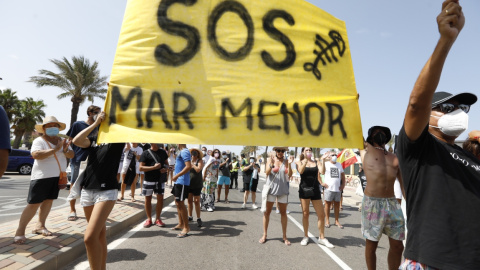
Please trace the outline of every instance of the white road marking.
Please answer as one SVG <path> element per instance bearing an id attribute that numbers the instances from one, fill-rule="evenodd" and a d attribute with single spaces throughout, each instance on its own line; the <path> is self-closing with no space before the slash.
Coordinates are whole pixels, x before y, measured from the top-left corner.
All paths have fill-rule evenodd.
<path id="1" fill-rule="evenodd" d="M 125 241 L 131 237 L 137 232 L 143 229 L 143 222 L 144 224 L 143 220 L 142 222 L 114 241 L 109 244 L 108 244 L 107 248 L 108 252 L 115 249 L 117 247 Z M 85 270 L 89 268 L 89 265 L 88 260 L 78 263 L 74 268 L 74 270 Z M 168 211 L 171 207 L 175 205 L 175 201 L 174 201 L 162 209 L 162 213 Z M 155 219 L 155 214 L 151 217 Z"/>

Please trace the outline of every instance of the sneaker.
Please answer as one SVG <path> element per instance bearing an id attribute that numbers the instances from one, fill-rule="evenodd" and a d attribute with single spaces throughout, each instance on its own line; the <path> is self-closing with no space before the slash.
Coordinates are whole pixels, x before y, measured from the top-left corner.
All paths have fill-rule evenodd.
<path id="1" fill-rule="evenodd" d="M 165 227 L 165 224 L 159 219 L 158 218 L 155 222 L 155 225 L 159 227 Z"/>
<path id="2" fill-rule="evenodd" d="M 193 216 L 189 216 L 188 219 L 188 221 L 193 221 Z"/>
<path id="3" fill-rule="evenodd" d="M 277 208 L 276 213 L 276 214 L 280 214 L 280 212 Z"/>
<path id="4" fill-rule="evenodd" d="M 197 225 L 198 227 L 202 227 L 203 225 L 203 223 L 201 219 L 199 217 L 197 220 Z"/>
<path id="5" fill-rule="evenodd" d="M 308 237 L 304 237 L 301 242 L 301 245 L 304 246 L 308 245 L 309 239 Z"/>
<path id="6" fill-rule="evenodd" d="M 287 208 L 286 213 L 289 214 L 290 214 L 290 212 Z"/>
<path id="7" fill-rule="evenodd" d="M 149 219 L 147 220 L 146 221 L 143 225 L 144 228 L 148 228 L 152 226 L 152 221 Z"/>
<path id="8" fill-rule="evenodd" d="M 242 204 L 241 208 L 244 209 L 246 208 L 246 204 Z"/>
<path id="9" fill-rule="evenodd" d="M 211 207 L 207 207 L 207 211 L 209 212 L 213 212 L 214 211 Z"/>
<path id="10" fill-rule="evenodd" d="M 252 207 L 254 209 L 258 209 L 258 205 L 257 207 L 256 204 L 253 204 Z"/>
<path id="11" fill-rule="evenodd" d="M 326 238 L 322 239 L 319 238 L 318 240 L 319 244 L 323 245 L 329 248 L 334 248 L 334 247 Z"/>

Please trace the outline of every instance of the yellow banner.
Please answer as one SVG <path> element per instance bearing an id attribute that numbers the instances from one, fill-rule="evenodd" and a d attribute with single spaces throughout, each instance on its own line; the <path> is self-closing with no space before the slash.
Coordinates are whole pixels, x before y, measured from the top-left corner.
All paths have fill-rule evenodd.
<path id="1" fill-rule="evenodd" d="M 362 147 L 363 143 L 357 95 L 346 28 L 344 23 L 322 10 L 302 0 L 229 0 L 225 1 L 213 0 L 130 0 L 127 5 L 112 71 L 105 109 L 108 119 L 100 127 L 99 142 L 151 142 L 230 145 L 272 145 L 353 148 Z"/>

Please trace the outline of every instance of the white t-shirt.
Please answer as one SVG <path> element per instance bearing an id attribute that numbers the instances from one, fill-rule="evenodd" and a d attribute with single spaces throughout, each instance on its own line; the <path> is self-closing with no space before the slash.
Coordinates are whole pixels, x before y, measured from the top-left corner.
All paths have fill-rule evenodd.
<path id="1" fill-rule="evenodd" d="M 53 155 L 41 160 L 35 159 L 33 164 L 31 176 L 31 180 L 44 179 L 44 178 L 57 177 L 60 175 L 59 167 L 54 155 Z M 48 150 L 55 147 L 53 144 L 49 143 L 50 147 L 47 143 L 42 137 L 39 137 L 34 140 L 32 144 L 31 153 L 42 150 Z M 59 151 L 56 152 L 56 155 L 60 164 L 61 170 L 64 171 L 66 170 L 67 160 L 63 152 L 63 147 L 61 147 Z M 73 150 L 72 149 L 69 145 L 69 150 Z"/>
<path id="2" fill-rule="evenodd" d="M 341 182 L 341 175 L 344 171 L 340 163 L 336 162 L 337 163 L 333 164 L 329 161 L 325 161 L 325 181 L 328 186 L 327 190 L 334 192 L 338 192 L 341 190 L 339 189 Z"/>

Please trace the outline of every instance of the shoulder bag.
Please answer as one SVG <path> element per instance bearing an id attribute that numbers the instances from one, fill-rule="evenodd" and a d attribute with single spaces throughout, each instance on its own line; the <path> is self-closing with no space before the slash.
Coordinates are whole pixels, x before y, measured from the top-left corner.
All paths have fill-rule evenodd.
<path id="1" fill-rule="evenodd" d="M 55 152 L 54 151 L 54 156 L 56 160 L 59 167 L 60 172 L 58 184 L 59 189 L 64 189 L 67 187 L 68 181 L 67 174 L 66 172 L 61 170 L 61 165 L 60 167 L 59 161 L 57 157 Z M 42 137 L 45 141 L 51 150 L 52 149 L 53 149 L 50 145 L 50 143 L 43 137 Z"/>
<path id="2" fill-rule="evenodd" d="M 160 171 L 160 182 L 163 183 L 167 182 L 168 180 L 166 176 L 168 175 L 165 173 L 161 173 Z M 148 149 L 148 151 L 153 158 L 155 162 L 155 163 L 159 163 L 155 156 L 151 150 L 152 149 Z"/>

